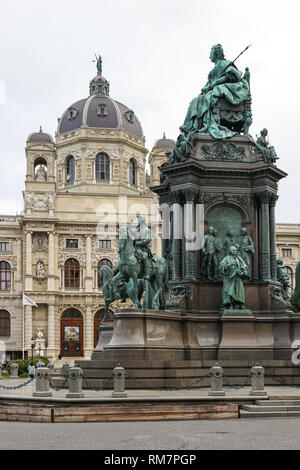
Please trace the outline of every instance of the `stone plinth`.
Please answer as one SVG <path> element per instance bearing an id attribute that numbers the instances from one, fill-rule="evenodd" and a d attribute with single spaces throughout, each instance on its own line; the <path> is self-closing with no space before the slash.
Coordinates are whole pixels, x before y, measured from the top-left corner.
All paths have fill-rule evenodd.
<path id="1" fill-rule="evenodd" d="M 110 342 L 112 338 L 114 326 L 114 322 L 106 322 L 101 324 L 98 330 L 98 342 L 94 352 L 101 351 L 103 351 L 105 346 L 110 343 Z"/>

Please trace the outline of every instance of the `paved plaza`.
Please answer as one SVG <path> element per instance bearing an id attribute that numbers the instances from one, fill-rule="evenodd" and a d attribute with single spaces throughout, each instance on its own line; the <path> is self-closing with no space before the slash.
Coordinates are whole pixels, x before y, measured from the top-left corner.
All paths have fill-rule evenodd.
<path id="1" fill-rule="evenodd" d="M 178 421 L 150 422 L 108 423 L 58 424 L 0 422 L 0 449 L 39 450 L 69 450 L 73 449 L 82 450 L 183 450 L 248 450 L 289 450 L 300 449 L 300 437 L 299 432 L 300 418 L 281 419 L 258 420 L 254 419 L 205 421 Z"/>

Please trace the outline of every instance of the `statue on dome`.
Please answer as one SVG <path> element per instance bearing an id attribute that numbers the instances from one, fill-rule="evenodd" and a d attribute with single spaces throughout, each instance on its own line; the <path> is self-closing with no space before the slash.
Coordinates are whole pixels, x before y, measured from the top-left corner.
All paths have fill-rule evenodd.
<path id="1" fill-rule="evenodd" d="M 233 61 L 226 60 L 221 43 L 212 47 L 210 55 L 210 59 L 215 65 L 209 74 L 207 83 L 202 89 L 200 94 L 191 101 L 183 124 L 180 128 L 181 132 L 179 136 L 173 153 L 169 161 L 170 164 L 186 160 L 189 156 L 190 150 L 193 145 L 192 137 L 194 134 L 203 135 L 210 135 L 215 139 L 224 139 L 232 137 L 237 134 L 234 124 L 239 123 L 239 131 L 243 130 L 244 134 L 248 136 L 249 128 L 252 122 L 250 86 L 250 73 L 247 67 L 244 74 L 236 68 L 235 62 L 250 46 L 240 53 L 238 57 Z M 218 108 L 220 99 L 223 100 L 224 117 Z M 221 120 L 228 117 L 233 124 L 230 123 L 227 128 Z M 246 102 L 248 102 L 249 107 L 240 108 Z M 230 106 L 230 112 L 224 108 Z M 232 109 L 235 105 L 236 109 Z"/>
<path id="2" fill-rule="evenodd" d="M 96 61 L 93 62 L 96 62 L 97 66 L 97 68 L 98 74 L 102 75 L 102 57 L 100 55 L 98 56 L 95 54 Z"/>

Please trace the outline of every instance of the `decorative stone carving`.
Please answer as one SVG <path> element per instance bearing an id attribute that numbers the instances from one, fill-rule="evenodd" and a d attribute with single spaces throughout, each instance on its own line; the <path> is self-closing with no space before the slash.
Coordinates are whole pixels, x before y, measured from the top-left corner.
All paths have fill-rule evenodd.
<path id="1" fill-rule="evenodd" d="M 36 276 L 39 278 L 44 278 L 46 273 L 45 271 L 45 267 L 43 262 L 42 261 L 38 261 L 38 262 L 36 266 Z"/>
<path id="2" fill-rule="evenodd" d="M 166 310 L 177 311 L 184 310 L 188 308 L 187 303 L 187 299 L 190 298 L 191 294 L 191 289 L 189 286 L 179 285 L 174 287 L 170 293 L 170 298 L 168 302 L 167 303 Z"/>
<path id="3" fill-rule="evenodd" d="M 206 145 L 202 146 L 202 151 L 203 155 L 206 160 L 220 160 L 231 161 L 242 160 L 246 157 L 245 148 L 238 146 L 231 142 L 227 142 L 221 141 L 222 142 L 217 142 L 212 145 Z"/>
<path id="4" fill-rule="evenodd" d="M 270 286 L 270 291 L 269 289 L 271 299 L 272 301 L 272 310 L 277 311 L 279 311 L 292 310 L 292 306 L 290 302 L 286 299 L 284 298 L 284 294 L 282 288 L 274 286 Z"/>

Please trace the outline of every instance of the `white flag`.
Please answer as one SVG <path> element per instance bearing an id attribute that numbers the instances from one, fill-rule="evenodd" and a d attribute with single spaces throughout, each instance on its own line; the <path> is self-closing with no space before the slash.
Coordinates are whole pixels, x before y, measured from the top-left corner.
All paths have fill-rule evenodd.
<path id="1" fill-rule="evenodd" d="M 34 301 L 29 298 L 24 294 L 23 295 L 23 306 L 32 306 L 36 307 L 38 306 Z"/>

